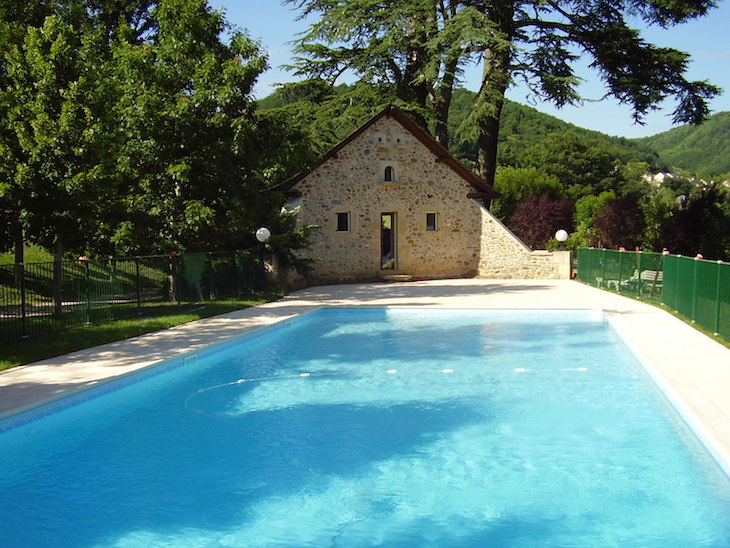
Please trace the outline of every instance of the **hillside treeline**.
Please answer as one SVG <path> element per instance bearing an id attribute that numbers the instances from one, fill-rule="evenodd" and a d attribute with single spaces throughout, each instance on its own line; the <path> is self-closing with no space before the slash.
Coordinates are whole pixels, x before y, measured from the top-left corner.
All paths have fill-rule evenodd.
<path id="1" fill-rule="evenodd" d="M 663 161 L 674 171 L 690 173 L 707 180 L 713 179 L 724 180 L 730 180 L 730 112 L 720 112 L 711 116 L 699 126 L 685 125 L 653 136 L 634 140 L 635 142 L 652 148 L 658 151 Z"/>

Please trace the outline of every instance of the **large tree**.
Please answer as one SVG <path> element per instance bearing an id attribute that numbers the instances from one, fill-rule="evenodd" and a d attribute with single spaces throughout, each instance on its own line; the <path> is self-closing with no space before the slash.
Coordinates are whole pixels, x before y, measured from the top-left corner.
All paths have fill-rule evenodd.
<path id="1" fill-rule="evenodd" d="M 645 41 L 628 20 L 667 28 L 704 15 L 715 5 L 713 0 L 642 1 L 622 0 L 549 1 L 539 0 L 422 0 L 407 2 L 396 0 L 284 0 L 301 8 L 304 16 L 312 14 L 320 17 L 300 43 L 299 72 L 335 79 L 348 69 L 364 78 L 388 80 L 399 92 L 400 100 L 412 103 L 414 112 L 429 112 L 438 125 L 445 121 L 437 106 L 450 98 L 454 81 L 465 64 L 478 59 L 483 65 L 483 79 L 474 107 L 464 126 L 477 141 L 479 174 L 490 184 L 494 182 L 500 119 L 505 93 L 516 79 L 523 80 L 538 97 L 562 106 L 581 103 L 574 63 L 585 56 L 604 83 L 607 95 L 630 107 L 637 123 L 670 96 L 678 100 L 673 119 L 677 123 L 699 123 L 708 113 L 707 100 L 720 91 L 705 81 L 693 82 L 684 78 L 690 57 L 676 49 L 657 47 Z"/>
<path id="2" fill-rule="evenodd" d="M 21 44 L 7 52 L 5 66 L 6 86 L 4 91 L 6 168 L 5 198 L 11 201 L 19 227 L 33 235 L 33 240 L 49 248 L 55 246 L 59 253 L 64 242 L 76 247 L 83 246 L 84 237 L 93 238 L 95 221 L 103 211 L 103 198 L 98 194 L 108 192 L 109 163 L 106 153 L 110 126 L 104 114 L 104 105 L 115 97 L 109 93 L 108 79 L 99 60 L 100 35 L 92 30 L 81 31 L 54 15 L 46 18 L 41 27 L 29 27 Z"/>
<path id="3" fill-rule="evenodd" d="M 151 29 L 150 6 L 155 2 L 148 0 L 0 0 L 0 193 L 0 208 L 4 221 L 0 226 L 0 248 L 16 247 L 16 262 L 23 262 L 23 242 L 30 241 L 49 247 L 53 244 L 59 254 L 64 243 L 75 249 L 90 248 L 90 242 L 100 240 L 99 228 L 106 222 L 110 195 L 114 193 L 113 168 L 115 127 L 109 108 L 117 99 L 111 72 L 111 46 L 119 34 L 138 39 Z"/>
<path id="4" fill-rule="evenodd" d="M 664 245 L 673 253 L 678 253 L 689 256 L 693 256 L 699 253 L 708 259 L 717 259 L 726 260 L 730 259 L 730 193 L 726 187 L 719 183 L 710 183 L 700 186 L 696 186 L 685 200 L 677 200 L 669 216 L 665 218 L 661 228 Z"/>
<path id="5" fill-rule="evenodd" d="M 176 249 L 208 249 L 252 245 L 250 234 L 258 224 L 277 214 L 273 198 L 258 191 L 281 176 L 298 153 L 295 134 L 280 117 L 257 114 L 251 93 L 255 80 L 267 64 L 260 47 L 241 32 L 230 28 L 221 14 L 212 10 L 206 1 L 172 0 L 0 0 L 0 85 L 0 249 L 21 248 L 23 240 L 55 248 L 60 259 L 62 246 L 75 253 L 146 253 Z"/>
<path id="6" fill-rule="evenodd" d="M 256 44 L 242 33 L 236 33 L 227 44 L 220 39 L 226 26 L 220 13 L 211 11 L 205 3 L 182 0 L 164 0 L 153 10 L 155 29 L 140 45 L 136 40 L 122 40 L 114 50 L 115 74 L 121 89 L 116 111 L 124 137 L 116 167 L 126 185 L 123 194 L 123 209 L 126 213 L 111 238 L 124 251 L 191 249 L 240 244 L 230 240 L 234 234 L 247 232 L 256 219 L 244 219 L 268 198 L 258 194 L 265 178 L 262 173 L 275 148 L 268 144 L 278 130 L 256 115 L 251 93 L 255 80 L 266 66 L 266 59 Z"/>
<path id="7" fill-rule="evenodd" d="M 323 79 L 333 84 L 346 72 L 353 72 L 364 81 L 381 86 L 389 86 L 392 91 L 383 98 L 394 100 L 424 126 L 432 125 L 436 139 L 444 145 L 448 144 L 447 120 L 454 87 L 461 69 L 460 65 L 469 55 L 472 33 L 464 31 L 477 27 L 461 20 L 457 1 L 411 0 L 407 2 L 400 0 L 283 0 L 302 9 L 302 18 L 312 15 L 318 19 L 311 26 L 308 33 L 297 41 L 297 50 L 300 55 L 294 66 L 298 74 Z"/>

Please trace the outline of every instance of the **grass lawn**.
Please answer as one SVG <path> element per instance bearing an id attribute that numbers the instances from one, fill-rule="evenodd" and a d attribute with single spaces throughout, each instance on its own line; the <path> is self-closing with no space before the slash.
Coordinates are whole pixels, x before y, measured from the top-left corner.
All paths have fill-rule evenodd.
<path id="1" fill-rule="evenodd" d="M 279 292 L 259 294 L 253 297 L 194 303 L 180 306 L 166 306 L 154 308 L 145 308 L 142 316 L 137 316 L 104 323 L 74 328 L 21 340 L 5 342 L 0 350 L 0 371 L 9 368 L 132 337 L 168 328 L 196 320 L 262 304 L 280 298 L 283 294 Z"/>
<path id="2" fill-rule="evenodd" d="M 25 246 L 24 255 L 25 263 L 44 262 L 52 262 L 54 259 L 53 254 L 38 246 L 34 245 Z M 0 253 L 0 265 L 12 265 L 15 261 L 14 252 L 6 252 L 4 253 Z"/>

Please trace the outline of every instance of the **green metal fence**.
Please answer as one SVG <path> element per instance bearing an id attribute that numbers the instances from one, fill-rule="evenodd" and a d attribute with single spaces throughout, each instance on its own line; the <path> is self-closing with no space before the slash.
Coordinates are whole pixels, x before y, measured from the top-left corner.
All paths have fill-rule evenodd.
<path id="1" fill-rule="evenodd" d="M 703 260 L 671 255 L 665 258 L 665 274 L 667 281 L 663 304 L 700 326 L 730 341 L 730 263 Z"/>
<path id="2" fill-rule="evenodd" d="M 625 295 L 657 302 L 661 302 L 664 282 L 663 271 L 663 264 L 664 254 L 648 252 L 629 252 L 613 250 L 586 248 L 579 248 L 577 252 L 577 279 L 585 283 L 604 289 L 612 290 Z"/>
<path id="3" fill-rule="evenodd" d="M 115 319 L 140 313 L 144 308 L 210 300 L 249 294 L 263 287 L 265 280 L 258 256 L 245 251 L 225 252 L 87 260 L 0 265 L 0 341 L 17 339 L 91 323 Z"/>
<path id="4" fill-rule="evenodd" d="M 577 252 L 577 280 L 604 289 L 612 290 L 625 295 L 661 303 L 702 327 L 730 341 L 730 263 L 689 258 L 678 255 L 664 255 L 656 253 L 619 251 L 589 248 L 580 248 Z"/>

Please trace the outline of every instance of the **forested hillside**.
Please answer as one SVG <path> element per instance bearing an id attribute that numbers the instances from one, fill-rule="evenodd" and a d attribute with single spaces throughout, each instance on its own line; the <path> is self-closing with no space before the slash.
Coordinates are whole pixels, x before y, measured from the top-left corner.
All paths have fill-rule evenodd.
<path id="1" fill-rule="evenodd" d="M 643 143 L 624 138 L 610 136 L 576 126 L 527 106 L 508 100 L 502 113 L 498 162 L 502 166 L 524 167 L 533 166 L 535 152 L 548 146 L 544 139 L 555 141 L 554 136 L 569 133 L 586 148 L 604 153 L 610 162 L 646 162 L 652 171 L 665 171 L 669 166 L 662 162 L 653 148 Z M 449 113 L 449 133 L 451 137 L 450 150 L 469 165 L 476 161 L 476 142 L 464 137 L 463 125 L 476 98 L 476 93 L 463 88 L 456 88 L 454 93 Z M 258 102 L 259 109 L 263 111 L 285 107 L 292 104 L 317 100 L 319 91 L 309 87 L 280 89 Z M 361 109 L 362 119 L 352 115 L 336 117 L 339 123 L 336 129 L 324 132 L 329 134 L 330 141 L 321 144 L 332 146 L 356 129 L 367 120 L 367 114 L 373 114 L 385 105 L 372 104 L 370 110 Z M 353 86 L 342 84 L 333 89 L 333 93 L 344 98 L 353 91 Z M 328 115 L 319 117 L 312 115 L 311 123 L 320 128 L 319 122 L 331 122 L 335 119 Z M 381 98 L 376 89 L 371 96 Z M 326 135 L 320 134 L 318 138 L 323 139 Z"/>
<path id="2" fill-rule="evenodd" d="M 527 162 L 525 156 L 530 156 L 547 135 L 570 132 L 581 140 L 605 152 L 613 160 L 621 163 L 634 162 L 645 162 L 649 164 L 650 169 L 661 170 L 665 167 L 652 147 L 620 137 L 612 137 L 599 132 L 585 129 L 563 121 L 558 118 L 542 113 L 535 109 L 515 102 L 507 101 L 501 117 L 498 163 L 503 166 L 509 165 L 518 166 Z M 476 93 L 460 88 L 455 90 L 449 118 L 450 132 L 453 137 L 451 149 L 461 156 L 474 161 L 475 148 L 473 144 L 460 138 L 459 128 L 467 117 L 476 97 Z"/>
<path id="3" fill-rule="evenodd" d="M 724 179 L 730 177 L 730 112 L 720 112 L 708 118 L 705 122 L 698 126 L 685 125 L 653 136 L 635 140 L 636 143 L 655 149 L 664 163 L 668 164 L 671 170 L 683 170 L 707 179 L 712 178 L 720 178 Z"/>

